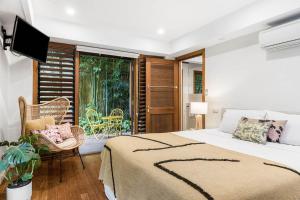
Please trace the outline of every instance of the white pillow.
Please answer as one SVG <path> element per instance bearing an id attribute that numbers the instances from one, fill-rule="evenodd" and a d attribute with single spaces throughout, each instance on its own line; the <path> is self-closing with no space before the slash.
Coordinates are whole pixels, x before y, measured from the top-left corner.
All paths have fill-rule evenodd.
<path id="1" fill-rule="evenodd" d="M 281 136 L 279 140 L 280 143 L 292 145 L 300 145 L 300 115 L 296 115 L 288 114 L 277 112 L 271 111 L 267 111 L 267 119 L 272 120 L 287 120 L 287 123 Z"/>
<path id="2" fill-rule="evenodd" d="M 266 111 L 262 110 L 242 110 L 230 109 L 226 109 L 225 114 L 224 112 L 223 117 L 221 123 L 219 127 L 219 130 L 226 133 L 230 133 L 233 134 L 236 129 L 241 118 L 244 117 L 255 119 L 265 119 L 266 113 Z"/>

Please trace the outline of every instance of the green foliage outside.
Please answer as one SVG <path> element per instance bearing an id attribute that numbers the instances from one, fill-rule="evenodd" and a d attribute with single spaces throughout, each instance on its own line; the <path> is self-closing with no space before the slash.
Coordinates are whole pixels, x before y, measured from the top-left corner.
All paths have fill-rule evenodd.
<path id="1" fill-rule="evenodd" d="M 198 73 L 195 73 L 196 71 L 194 72 L 195 74 L 195 81 L 194 79 L 195 83 L 194 82 L 195 86 L 195 94 L 201 94 L 202 92 L 202 72 L 198 71 L 196 72 Z"/>
<path id="2" fill-rule="evenodd" d="M 87 55 L 83 54 L 80 57 L 80 113 L 79 120 L 80 126 L 84 128 L 87 134 L 91 134 L 85 114 L 88 109 L 91 108 L 97 111 L 100 116 L 109 116 L 111 111 L 116 108 L 122 109 L 124 113 L 124 119 L 122 127 L 123 131 L 128 131 L 131 129 L 130 112 L 130 68 L 132 60 L 128 59 L 102 56 Z M 100 119 L 99 123 L 101 123 Z"/>

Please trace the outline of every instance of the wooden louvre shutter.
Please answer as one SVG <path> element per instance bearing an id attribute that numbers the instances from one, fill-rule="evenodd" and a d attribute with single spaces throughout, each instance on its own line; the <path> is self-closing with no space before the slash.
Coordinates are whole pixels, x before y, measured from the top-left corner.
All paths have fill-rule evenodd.
<path id="1" fill-rule="evenodd" d="M 141 56 L 138 60 L 139 69 L 138 72 L 138 114 L 138 133 L 145 133 L 146 131 L 146 58 L 143 56 Z"/>
<path id="2" fill-rule="evenodd" d="M 38 70 L 37 77 L 37 91 L 38 89 L 37 98 L 38 103 L 43 103 L 54 99 L 60 97 L 65 97 L 69 99 L 71 104 L 70 109 L 65 118 L 63 122 L 69 122 L 74 125 L 77 121 L 75 118 L 75 82 L 75 52 L 76 50 L 74 45 L 63 44 L 57 43 L 50 43 L 48 51 L 47 59 L 46 63 L 38 63 L 37 70 Z"/>

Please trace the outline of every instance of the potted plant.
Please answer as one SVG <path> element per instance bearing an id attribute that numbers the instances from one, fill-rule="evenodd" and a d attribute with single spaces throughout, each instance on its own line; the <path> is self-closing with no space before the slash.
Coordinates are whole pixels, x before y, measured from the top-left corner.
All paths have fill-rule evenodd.
<path id="1" fill-rule="evenodd" d="M 14 142 L 10 143 L 6 141 L 0 143 L 0 146 L 6 146 L 8 147 L 4 153 L 0 162 L 0 173 L 4 172 L 4 177 L 8 184 L 6 191 L 7 200 L 30 200 L 32 195 L 32 184 L 33 172 L 37 169 L 41 162 L 41 159 L 39 153 L 42 151 L 46 151 L 48 147 L 37 145 L 38 135 L 31 135 L 29 136 L 25 136 L 20 138 L 18 142 Z"/>

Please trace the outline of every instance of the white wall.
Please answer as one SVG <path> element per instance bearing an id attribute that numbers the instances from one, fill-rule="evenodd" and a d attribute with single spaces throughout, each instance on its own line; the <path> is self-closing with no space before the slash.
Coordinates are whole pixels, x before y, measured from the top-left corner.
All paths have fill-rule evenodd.
<path id="1" fill-rule="evenodd" d="M 23 59 L 9 66 L 9 82 L 8 97 L 8 101 L 7 105 L 9 115 L 8 116 L 8 121 L 7 134 L 4 135 L 7 140 L 17 140 L 20 135 L 20 117 L 18 101 L 18 96 L 24 96 L 28 103 L 32 103 L 33 85 L 33 67 L 32 60 L 28 58 L 23 58 Z"/>
<path id="2" fill-rule="evenodd" d="M 207 49 L 206 56 L 206 77 L 208 93 L 207 101 L 209 102 L 209 112 L 206 123 L 208 128 L 216 127 L 219 125 L 221 109 L 224 108 L 269 109 L 279 111 L 297 112 L 300 113 L 300 94 L 299 90 L 300 82 L 300 48 L 295 48 L 272 53 L 268 53 L 259 47 L 258 40 L 258 34 L 256 33 L 221 44 Z"/>
<path id="3" fill-rule="evenodd" d="M 18 97 L 22 95 L 27 98 L 28 102 L 32 101 L 32 60 L 24 57 L 18 57 L 13 55 L 8 51 L 4 51 L 1 43 L 0 48 L 0 140 L 6 140 L 13 141 L 17 140 L 20 135 L 20 119 L 18 103 Z"/>
<path id="4" fill-rule="evenodd" d="M 3 140 L 4 136 L 5 131 L 6 133 L 6 128 L 8 124 L 7 101 L 8 87 L 7 88 L 8 78 L 8 65 L 6 56 L 3 50 L 2 51 L 2 46 L 0 45 L 0 89 L 0 141 Z M 1 155 L 1 151 L 0 149 L 0 153 Z"/>

